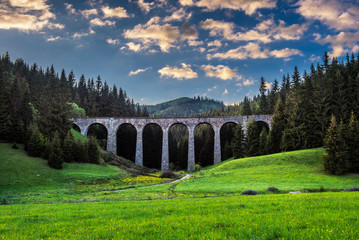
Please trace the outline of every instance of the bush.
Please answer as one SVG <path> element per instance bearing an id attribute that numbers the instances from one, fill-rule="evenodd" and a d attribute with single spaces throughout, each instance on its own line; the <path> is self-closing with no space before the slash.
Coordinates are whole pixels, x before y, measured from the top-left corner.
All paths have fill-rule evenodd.
<path id="1" fill-rule="evenodd" d="M 44 150 L 44 138 L 43 136 L 36 125 L 32 124 L 28 129 L 29 133 L 28 132 L 29 138 L 27 144 L 27 154 L 32 157 L 40 157 L 42 154 Z"/>
<path id="2" fill-rule="evenodd" d="M 200 171 L 202 168 L 200 164 L 195 164 L 194 169 L 194 171 Z"/>
<path id="3" fill-rule="evenodd" d="M 279 188 L 273 187 L 269 187 L 268 186 L 267 191 L 276 192 L 280 191 L 277 189 Z"/>
<path id="4" fill-rule="evenodd" d="M 163 178 L 177 178 L 178 176 L 178 175 L 174 173 L 169 171 L 166 171 L 164 172 L 158 177 Z"/>
<path id="5" fill-rule="evenodd" d="M 257 192 L 253 190 L 247 190 L 243 192 L 242 191 L 241 195 L 257 195 Z"/>
<path id="6" fill-rule="evenodd" d="M 18 149 L 18 147 L 16 143 L 15 142 L 12 146 L 12 149 Z"/>

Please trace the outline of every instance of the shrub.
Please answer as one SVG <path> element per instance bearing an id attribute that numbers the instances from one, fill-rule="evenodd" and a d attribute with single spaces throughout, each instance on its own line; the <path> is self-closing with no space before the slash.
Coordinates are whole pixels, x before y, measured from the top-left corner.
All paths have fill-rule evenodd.
<path id="1" fill-rule="evenodd" d="M 280 191 L 277 189 L 279 188 L 273 187 L 269 187 L 268 186 L 267 191 L 276 192 Z"/>
<path id="2" fill-rule="evenodd" d="M 12 149 L 18 149 L 18 147 L 16 143 L 15 142 L 12 146 Z"/>
<path id="3" fill-rule="evenodd" d="M 241 195 L 257 195 L 257 192 L 253 190 L 247 190 L 243 192 L 242 191 Z"/>
<path id="4" fill-rule="evenodd" d="M 194 171 L 200 171 L 202 168 L 200 164 L 195 164 L 194 169 Z"/>
<path id="5" fill-rule="evenodd" d="M 158 177 L 163 178 L 177 178 L 178 176 L 178 175 L 174 173 L 169 171 L 166 171 L 164 172 Z"/>

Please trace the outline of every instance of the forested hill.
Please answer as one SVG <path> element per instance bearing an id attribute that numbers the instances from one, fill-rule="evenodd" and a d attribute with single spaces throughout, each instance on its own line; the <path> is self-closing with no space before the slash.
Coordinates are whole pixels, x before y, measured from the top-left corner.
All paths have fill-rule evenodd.
<path id="1" fill-rule="evenodd" d="M 164 117 L 177 116 L 177 117 L 182 116 L 188 116 L 202 113 L 208 111 L 212 109 L 216 109 L 224 107 L 223 102 L 217 100 L 200 97 L 189 98 L 188 96 L 180 98 L 165 102 L 154 105 L 148 105 L 146 106 L 148 113 L 152 116 Z"/>

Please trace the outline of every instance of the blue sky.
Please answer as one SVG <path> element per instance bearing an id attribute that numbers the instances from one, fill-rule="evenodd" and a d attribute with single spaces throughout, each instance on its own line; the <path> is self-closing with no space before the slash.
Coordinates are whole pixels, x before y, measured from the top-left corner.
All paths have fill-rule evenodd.
<path id="1" fill-rule="evenodd" d="M 77 80 L 83 72 L 86 78 L 94 78 L 98 75 L 111 86 L 115 84 L 127 91 L 128 95 L 141 104 L 152 104 L 184 96 L 192 97 L 200 95 L 221 100 L 227 104 L 241 101 L 246 95 L 251 97 L 258 93 L 259 78 L 263 76 L 270 87 L 275 78 L 281 82 L 282 74 L 292 74 L 294 66 L 298 66 L 301 73 L 313 63 L 320 61 L 325 50 L 332 56 L 343 57 L 348 52 L 359 52 L 359 1 L 313 0 L 286 1 L 266 0 L 124 0 L 119 1 L 93 0 L 76 1 L 16 0 L 0 0 L 0 55 L 8 51 L 12 59 L 22 58 L 29 64 L 36 63 L 44 67 L 52 64 L 59 73 L 63 67 L 67 72 L 73 70 Z"/>

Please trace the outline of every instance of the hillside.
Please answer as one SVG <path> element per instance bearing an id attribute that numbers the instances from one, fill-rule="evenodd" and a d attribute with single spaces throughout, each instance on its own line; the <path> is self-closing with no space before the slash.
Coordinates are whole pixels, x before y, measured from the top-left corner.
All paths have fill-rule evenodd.
<path id="1" fill-rule="evenodd" d="M 216 100 L 199 98 L 192 98 L 184 97 L 165 102 L 154 105 L 146 105 L 147 110 L 152 117 L 155 113 L 159 117 L 181 116 L 186 117 L 184 116 L 189 116 L 195 114 L 199 114 L 208 111 L 212 109 L 217 109 L 222 107 L 225 105 L 221 102 Z"/>
<path id="2" fill-rule="evenodd" d="M 248 158 L 229 160 L 202 170 L 198 176 L 178 185 L 175 190 L 182 193 L 235 193 L 244 191 L 250 189 L 263 193 L 268 193 L 267 188 L 271 186 L 276 187 L 282 192 L 297 191 L 319 191 L 322 187 L 326 190 L 339 190 L 348 189 L 355 186 L 359 186 L 359 174 L 349 174 L 342 176 L 329 175 L 324 173 L 322 165 L 322 157 L 325 151 L 321 148 L 314 149 L 302 150 Z"/>

